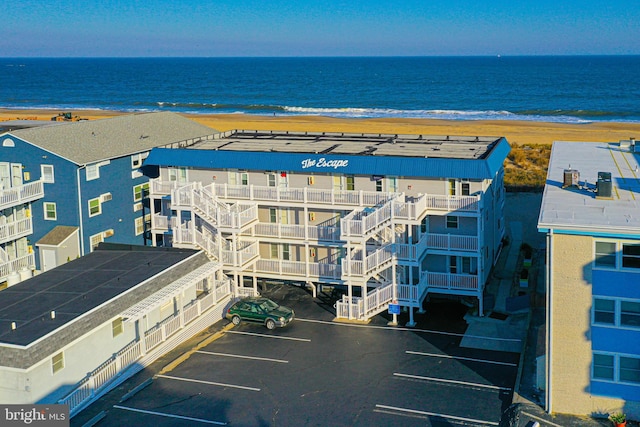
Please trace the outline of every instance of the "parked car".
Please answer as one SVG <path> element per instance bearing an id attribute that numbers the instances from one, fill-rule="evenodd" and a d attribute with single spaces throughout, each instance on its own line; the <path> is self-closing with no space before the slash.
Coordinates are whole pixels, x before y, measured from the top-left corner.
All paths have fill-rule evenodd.
<path id="1" fill-rule="evenodd" d="M 282 306 L 267 298 L 261 297 L 248 297 L 240 300 L 233 304 L 226 312 L 225 317 L 235 325 L 237 325 L 242 321 L 254 322 L 264 324 L 267 329 L 272 330 L 277 326 L 284 327 L 294 319 L 294 311 L 290 308 Z"/>

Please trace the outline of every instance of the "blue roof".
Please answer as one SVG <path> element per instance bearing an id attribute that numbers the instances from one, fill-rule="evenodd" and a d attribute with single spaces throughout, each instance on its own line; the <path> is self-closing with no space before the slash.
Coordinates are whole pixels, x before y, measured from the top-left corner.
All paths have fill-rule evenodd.
<path id="1" fill-rule="evenodd" d="M 279 170 L 306 173 L 335 173 L 353 175 L 373 175 L 440 178 L 455 177 L 470 179 L 492 179 L 501 167 L 510 149 L 506 139 L 501 138 L 485 159 L 461 159 L 441 157 L 421 157 L 332 154 L 300 153 L 254 151 L 207 150 L 188 148 L 154 148 L 143 164 L 146 165 L 185 167 L 203 169 Z"/>

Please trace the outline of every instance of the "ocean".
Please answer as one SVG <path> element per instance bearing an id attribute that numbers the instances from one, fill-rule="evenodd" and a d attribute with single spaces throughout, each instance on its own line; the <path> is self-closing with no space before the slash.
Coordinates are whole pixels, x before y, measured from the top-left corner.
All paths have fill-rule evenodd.
<path id="1" fill-rule="evenodd" d="M 497 57 L 372 57 L 298 58 L 0 58 L 0 108 L 17 109 L 49 109 L 59 111 L 94 109 L 134 112 L 149 111 L 169 111 L 197 114 L 226 113 L 275 115 L 321 115 L 337 117 L 380 118 L 421 118 L 467 120 L 499 119 L 573 123 L 600 121 L 640 122 L 640 56 L 561 56 Z"/>

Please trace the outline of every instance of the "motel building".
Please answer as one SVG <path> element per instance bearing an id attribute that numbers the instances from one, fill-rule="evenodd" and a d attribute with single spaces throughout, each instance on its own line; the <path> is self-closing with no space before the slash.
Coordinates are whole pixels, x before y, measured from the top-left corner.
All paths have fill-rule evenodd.
<path id="1" fill-rule="evenodd" d="M 546 273 L 547 293 L 546 354 L 538 369 L 545 372 L 546 408 L 548 412 L 605 417 L 614 412 L 625 412 L 630 419 L 640 419 L 640 172 L 640 146 L 632 139 L 615 143 L 587 142 L 554 142 L 538 224 L 539 231 L 546 234 Z"/>
<path id="2" fill-rule="evenodd" d="M 90 253 L 23 281 L 0 292 L 0 401 L 4 404 L 66 404 L 72 417 L 97 399 L 183 342 L 220 320 L 234 293 L 231 281 L 221 273 L 221 263 L 213 261 L 201 250 L 151 247 L 103 243 Z"/>
<path id="3" fill-rule="evenodd" d="M 234 131 L 213 134 L 202 139 L 153 149 L 143 165 L 143 172 L 150 177 L 151 245 L 202 249 L 240 286 L 258 291 L 258 281 L 278 280 L 301 284 L 315 291 L 321 286 L 334 285 L 345 292 L 335 305 L 337 318 L 365 322 L 394 303 L 410 311 L 409 325 L 414 325 L 414 309 L 421 310 L 424 299 L 434 295 L 470 300 L 483 313 L 483 289 L 505 236 L 503 162 L 510 149 L 505 138 L 441 136 L 251 131 Z"/>

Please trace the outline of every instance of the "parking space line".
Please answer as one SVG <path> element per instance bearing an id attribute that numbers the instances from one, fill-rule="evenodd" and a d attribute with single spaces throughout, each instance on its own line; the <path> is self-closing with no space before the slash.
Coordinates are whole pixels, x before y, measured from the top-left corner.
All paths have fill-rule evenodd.
<path id="1" fill-rule="evenodd" d="M 208 424 L 219 425 L 227 425 L 227 422 L 222 422 L 197 418 L 190 417 L 171 414 L 153 411 L 145 410 L 134 408 L 117 405 L 114 405 L 113 408 L 129 411 L 147 414 L 184 420 L 191 421 Z"/>
<path id="2" fill-rule="evenodd" d="M 413 414 L 431 416 L 454 420 L 458 421 L 476 423 L 495 426 L 499 426 L 498 422 L 487 421 L 444 414 L 410 409 L 384 405 L 376 404 L 376 408 Z"/>
<path id="3" fill-rule="evenodd" d="M 424 356 L 444 358 L 477 362 L 515 367 L 518 364 L 514 363 L 480 359 L 458 356 L 439 354 L 428 353 L 412 351 L 407 350 L 406 353 L 408 354 Z"/>
<path id="4" fill-rule="evenodd" d="M 389 326 L 364 325 L 360 324 L 344 323 L 339 322 L 310 319 L 296 318 L 296 321 L 331 325 L 336 326 L 340 326 L 360 328 L 378 329 L 394 331 L 413 332 L 427 333 L 432 334 L 449 336 L 473 338 L 496 341 L 515 342 L 520 342 L 523 340 L 516 338 L 506 338 L 472 335 L 449 332 L 405 327 Z"/>
<path id="5" fill-rule="evenodd" d="M 236 331 L 227 331 L 227 333 L 234 334 L 246 335 L 262 337 L 278 339 L 289 340 L 307 342 L 311 342 L 311 340 L 302 338 L 290 337 L 274 335 L 261 334 L 257 333 L 246 332 Z"/>
<path id="6" fill-rule="evenodd" d="M 395 376 L 406 378 L 446 383 L 464 385 L 491 389 L 509 391 L 512 389 L 510 388 L 502 387 L 462 381 L 452 380 L 430 377 L 421 376 L 397 373 L 392 374 Z"/>
<path id="7" fill-rule="evenodd" d="M 193 379 L 183 378 L 171 376 L 163 375 L 156 375 L 160 378 L 170 379 L 187 382 L 191 382 L 209 385 L 219 386 L 246 390 L 259 392 L 262 389 L 252 387 L 237 385 L 222 383 Z"/>
<path id="8" fill-rule="evenodd" d="M 280 363 L 289 363 L 289 360 L 284 360 L 268 358 L 258 357 L 252 356 L 248 356 L 233 354 L 229 354 L 199 350 L 195 352 L 205 354 L 217 356 L 236 358 L 255 360 L 262 361 L 266 361 Z"/>

